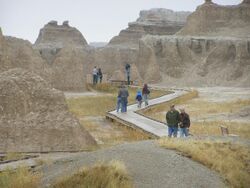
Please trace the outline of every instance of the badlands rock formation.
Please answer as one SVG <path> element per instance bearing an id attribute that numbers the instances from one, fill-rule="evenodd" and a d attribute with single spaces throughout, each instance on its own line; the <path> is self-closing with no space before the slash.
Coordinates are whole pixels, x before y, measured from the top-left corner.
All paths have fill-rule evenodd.
<path id="1" fill-rule="evenodd" d="M 97 66 L 102 68 L 103 73 L 107 75 L 108 79 L 112 79 L 116 80 L 125 79 L 125 71 L 124 67 L 128 62 L 133 67 L 132 69 L 131 79 L 139 81 L 142 80 L 135 65 L 138 60 L 139 44 L 139 40 L 143 35 L 150 34 L 155 34 L 159 35 L 168 34 L 173 34 L 181 28 L 184 24 L 187 16 L 190 12 L 175 12 L 165 9 L 153 9 L 148 11 L 143 11 L 140 13 L 140 17 L 136 22 L 130 23 L 130 27 L 124 31 L 125 35 L 122 34 L 112 39 L 109 44 L 103 48 L 93 48 L 87 45 L 86 41 L 80 32 L 76 29 L 69 26 L 67 21 L 62 25 L 58 25 L 56 21 L 52 21 L 45 25 L 40 31 L 38 38 L 34 44 L 34 48 L 40 51 L 41 55 L 47 62 L 53 74 L 51 80 L 52 86 L 61 90 L 85 90 L 86 79 L 86 75 L 91 73 L 94 66 Z"/>
<path id="2" fill-rule="evenodd" d="M 140 41 L 140 54 L 139 61 L 137 65 L 140 74 L 145 80 L 152 81 L 162 80 L 165 84 L 172 86 L 244 86 L 250 86 L 250 39 L 246 40 L 240 39 L 232 39 L 208 37 L 200 38 L 202 37 L 174 36 L 148 36 Z"/>
<path id="3" fill-rule="evenodd" d="M 222 6 L 214 4 L 212 1 L 206 1 L 204 4 L 197 8 L 197 10 L 188 17 L 187 23 L 175 36 L 146 36 L 140 41 L 139 54 L 139 60 L 137 65 L 139 72 L 143 79 L 150 81 L 162 80 L 166 84 L 173 86 L 216 86 L 220 85 L 225 86 L 250 86 L 250 18 L 249 16 L 250 10 L 249 0 L 235 6 Z"/>
<path id="4" fill-rule="evenodd" d="M 53 89 L 39 76 L 23 69 L 11 69 L 0 74 L 0 152 L 38 152 L 61 151 L 77 151 L 96 144 L 95 141 L 85 130 L 80 124 L 78 120 L 71 115 L 68 110 L 63 93 L 55 89 Z"/>
<path id="5" fill-rule="evenodd" d="M 188 18 L 187 23 L 183 29 L 177 34 L 182 35 L 188 35 L 219 36 L 247 37 L 250 37 L 250 15 L 249 4 L 250 4 L 249 0 L 244 0 L 241 4 L 232 6 L 224 6 L 213 3 L 211 0 L 206 2 L 197 8 L 195 12 L 191 14 Z"/>
<path id="6" fill-rule="evenodd" d="M 174 34 L 181 29 L 184 25 L 186 21 L 187 17 L 191 12 L 175 12 L 168 9 L 158 8 L 156 9 L 144 10 L 140 12 L 140 17 L 134 22 L 132 22 L 128 24 L 128 28 L 121 31 L 119 35 L 114 37 L 110 42 L 109 44 L 121 44 L 134 45 L 138 46 L 138 42 L 141 37 L 148 34 L 153 35 L 170 35 Z"/>
<path id="7" fill-rule="evenodd" d="M 69 25 L 68 21 L 64 21 L 62 25 L 58 25 L 56 21 L 51 21 L 47 24 L 40 30 L 39 35 L 34 45 L 34 48 L 39 50 L 43 58 L 47 60 L 50 63 L 52 63 L 56 55 L 63 47 L 67 46 L 80 47 L 80 48 L 86 45 L 87 45 L 87 43 L 85 39 L 81 33 L 76 28 L 69 26 Z"/>
<path id="8" fill-rule="evenodd" d="M 91 64 L 88 57 L 89 48 L 85 39 L 83 36 L 76 28 L 69 26 L 69 24 L 66 20 L 62 25 L 58 25 L 56 21 L 51 21 L 43 27 L 40 31 L 39 35 L 33 47 L 39 51 L 41 55 L 46 61 L 52 73 L 51 83 L 53 87 L 57 89 L 64 90 L 84 90 L 86 77 L 87 72 L 90 72 L 90 68 L 88 68 L 88 64 Z"/>
<path id="9" fill-rule="evenodd" d="M 48 81 L 50 80 L 50 77 L 51 73 L 48 68 L 47 64 L 41 57 L 38 51 L 35 51 L 32 47 L 31 43 L 28 41 L 12 37 L 9 37 L 3 36 L 1 32 L 0 33 L 0 72 L 1 72 L 14 68 L 21 68 L 30 70 L 40 75 Z"/>

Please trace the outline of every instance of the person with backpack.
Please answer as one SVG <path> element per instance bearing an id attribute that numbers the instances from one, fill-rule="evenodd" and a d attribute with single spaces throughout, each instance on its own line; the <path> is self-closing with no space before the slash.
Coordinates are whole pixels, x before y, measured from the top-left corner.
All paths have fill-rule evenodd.
<path id="1" fill-rule="evenodd" d="M 180 121 L 179 125 L 180 129 L 180 137 L 185 137 L 183 136 L 187 137 L 189 135 L 188 131 L 190 126 L 190 119 L 188 114 L 186 113 L 184 108 L 181 108 L 180 111 L 181 112 L 180 115 Z"/>
<path id="2" fill-rule="evenodd" d="M 145 106 L 149 105 L 148 104 L 148 100 L 150 92 L 149 88 L 148 90 L 148 85 L 146 84 L 144 84 L 142 91 L 143 101 L 145 102 Z"/>
<path id="3" fill-rule="evenodd" d="M 175 109 L 175 105 L 173 103 L 170 107 L 170 110 L 167 112 L 166 117 L 167 124 L 168 128 L 168 136 L 170 137 L 174 136 L 172 137 L 177 137 L 178 127 L 178 125 L 180 121 L 180 116 L 179 112 Z"/>
<path id="4" fill-rule="evenodd" d="M 140 90 L 138 90 L 136 96 L 136 100 L 138 104 L 138 108 L 141 108 L 142 100 L 142 94 Z"/>

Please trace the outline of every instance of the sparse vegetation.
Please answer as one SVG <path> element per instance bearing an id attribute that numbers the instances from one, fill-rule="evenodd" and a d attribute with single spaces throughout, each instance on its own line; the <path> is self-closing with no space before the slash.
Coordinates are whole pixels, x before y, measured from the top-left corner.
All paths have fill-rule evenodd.
<path id="1" fill-rule="evenodd" d="M 98 125 L 97 122 L 93 122 L 84 120 L 81 120 L 81 123 L 87 131 L 91 133 L 92 136 L 96 139 L 102 142 L 102 147 L 113 145 L 125 142 L 128 142 L 141 140 L 145 140 L 150 138 L 148 135 L 138 130 L 133 129 L 129 127 L 123 126 L 116 122 L 114 124 L 110 124 L 109 128 L 103 128 L 103 126 Z"/>
<path id="2" fill-rule="evenodd" d="M 0 173 L 0 187 L 3 188 L 37 188 L 39 187 L 41 175 L 37 173 L 34 173 L 30 172 L 27 168 L 21 167 L 23 168 L 19 168 L 15 171 L 7 170 L 3 172 Z"/>
<path id="3" fill-rule="evenodd" d="M 249 175 L 250 167 L 250 149 L 241 145 L 233 144 L 229 142 L 219 142 L 204 140 L 191 140 L 173 139 L 165 138 L 159 140 L 159 144 L 163 147 L 180 151 L 184 155 L 190 157 L 194 160 L 199 162 L 220 173 L 229 183 L 233 187 L 240 187 L 245 188 L 249 187 L 250 183 L 250 173 Z"/>
<path id="4" fill-rule="evenodd" d="M 244 122 L 246 123 L 233 122 L 218 120 L 213 120 L 207 121 L 202 118 L 209 115 L 213 115 L 223 113 L 229 113 L 238 112 L 242 108 L 250 105 L 250 100 L 238 100 L 230 102 L 223 102 L 217 103 L 201 100 L 203 99 L 198 98 L 198 91 L 193 91 L 176 99 L 162 104 L 157 105 L 151 108 L 143 110 L 139 112 L 153 119 L 160 121 L 165 122 L 165 114 L 169 108 L 170 104 L 174 103 L 178 106 L 184 106 L 192 119 L 201 120 L 199 121 L 192 121 L 190 130 L 192 134 L 196 135 L 200 134 L 211 135 L 221 135 L 220 126 L 228 127 L 230 133 L 235 134 L 241 137 L 246 138 L 250 138 L 250 123 Z"/>
<path id="5" fill-rule="evenodd" d="M 126 141 L 144 140 L 150 138 L 146 134 L 136 130 L 127 127 L 121 126 L 116 125 L 111 123 L 108 129 L 102 126 L 98 123 L 92 120 L 89 120 L 88 117 L 104 117 L 107 111 L 113 110 L 116 106 L 117 98 L 118 88 L 110 85 L 111 84 L 99 84 L 95 86 L 88 85 L 89 90 L 95 90 L 99 92 L 104 92 L 103 96 L 92 96 L 76 98 L 71 99 L 67 99 L 67 101 L 70 111 L 77 116 L 77 117 L 86 130 L 90 132 L 94 137 L 103 142 L 103 146 L 106 145 L 111 145 L 120 143 Z M 128 101 L 129 99 L 130 104 L 135 102 L 135 96 L 138 88 L 129 88 L 130 95 Z M 151 98 L 158 97 L 168 93 L 167 91 L 153 90 L 151 93 Z"/>
<path id="6" fill-rule="evenodd" d="M 197 135 L 201 134 L 208 135 L 221 135 L 220 125 L 228 128 L 229 130 L 229 134 L 234 134 L 243 138 L 250 138 L 250 123 L 229 122 L 223 121 L 205 121 L 203 122 L 193 122 L 192 124 L 191 131 L 193 135 Z"/>
<path id="7" fill-rule="evenodd" d="M 71 177 L 68 177 L 62 180 L 55 184 L 52 188 L 80 188 L 84 187 L 95 188 L 132 188 L 132 182 L 128 174 L 124 164 L 118 161 L 112 161 L 108 164 L 101 163 L 92 167 L 86 168 Z"/>

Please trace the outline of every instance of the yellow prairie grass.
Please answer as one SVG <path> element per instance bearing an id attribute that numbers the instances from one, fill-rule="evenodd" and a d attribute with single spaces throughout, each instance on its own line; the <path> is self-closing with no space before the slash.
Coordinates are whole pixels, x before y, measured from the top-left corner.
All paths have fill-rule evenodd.
<path id="1" fill-rule="evenodd" d="M 158 143 L 163 147 L 169 149 L 179 150 L 182 154 L 190 157 L 194 160 L 199 162 L 212 169 L 220 173 L 229 183 L 231 187 L 240 187 L 245 188 L 249 187 L 250 183 L 250 162 L 249 164 L 250 158 L 250 149 L 246 146 L 239 145 L 228 142 L 224 142 L 204 140 L 189 140 L 173 139 L 166 138 L 158 140 Z"/>
<path id="2" fill-rule="evenodd" d="M 107 164 L 101 163 L 97 164 L 92 167 L 86 168 L 71 177 L 63 178 L 65 179 L 61 180 L 52 187 L 54 188 L 80 188 L 84 187 L 95 188 L 132 188 L 132 182 L 127 172 L 126 168 L 124 164 L 118 161 L 112 161 Z"/>
<path id="3" fill-rule="evenodd" d="M 3 188 L 38 188 L 40 183 L 41 175 L 37 173 L 33 173 L 28 170 L 27 168 L 21 167 L 14 171 L 8 170 L 0 173 L 0 187 Z"/>
<path id="4" fill-rule="evenodd" d="M 231 122 L 219 121 L 206 121 L 202 122 L 193 122 L 190 129 L 191 133 L 195 135 L 201 135 L 199 134 L 206 135 L 221 135 L 220 125 L 228 128 L 229 132 L 229 134 L 232 134 L 237 135 L 243 138 L 250 138 L 250 123 Z"/>

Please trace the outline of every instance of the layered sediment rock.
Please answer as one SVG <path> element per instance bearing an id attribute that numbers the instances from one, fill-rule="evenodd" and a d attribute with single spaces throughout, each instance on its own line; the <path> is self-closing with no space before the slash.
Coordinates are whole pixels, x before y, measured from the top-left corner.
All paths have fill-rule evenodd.
<path id="1" fill-rule="evenodd" d="M 244 37 L 250 37 L 250 6 L 249 0 L 246 0 L 241 3 L 242 4 L 230 6 L 224 6 L 216 4 L 211 1 L 205 1 L 205 3 L 198 7 L 195 12 L 190 15 L 187 20 L 187 24 L 178 32 L 178 35 L 196 35 L 211 36 L 221 36 Z"/>
<path id="2" fill-rule="evenodd" d="M 140 17 L 134 22 L 132 22 L 128 24 L 128 28 L 121 31 L 119 35 L 112 38 L 109 44 L 118 45 L 116 44 L 131 45 L 137 45 L 138 47 L 138 42 L 141 37 L 148 34 L 153 35 L 173 35 L 183 27 L 186 21 L 187 16 L 191 13 L 189 12 L 175 12 L 171 10 L 167 9 L 151 9 L 149 10 L 145 10 L 140 12 Z"/>
<path id="3" fill-rule="evenodd" d="M 146 36 L 140 40 L 138 69 L 142 78 L 151 81 L 161 81 L 166 84 L 173 86 L 237 86 L 250 87 L 250 8 L 249 1 L 245 1 L 238 5 L 230 6 L 223 6 L 215 4 L 211 0 L 206 0 L 204 4 L 198 7 L 197 10 L 188 17 L 186 25 L 175 35 L 171 36 Z"/>
<path id="4" fill-rule="evenodd" d="M 246 40 L 240 39 L 232 39 L 228 40 L 227 38 L 202 37 L 166 36 L 158 37 L 150 36 L 146 36 L 140 43 L 140 55 L 138 65 L 137 64 L 139 71 L 143 78 L 149 81 L 159 81 L 161 80 L 165 83 L 172 86 L 227 86 L 237 86 L 250 87 L 250 39 Z"/>
<path id="5" fill-rule="evenodd" d="M 71 115 L 66 104 L 64 94 L 56 89 L 52 89 L 41 77 L 28 71 L 21 69 L 11 69 L 0 74 L 0 152 L 39 152 L 62 151 L 78 151 L 93 145 L 95 145 L 95 141 L 81 125 L 78 120 Z"/>

